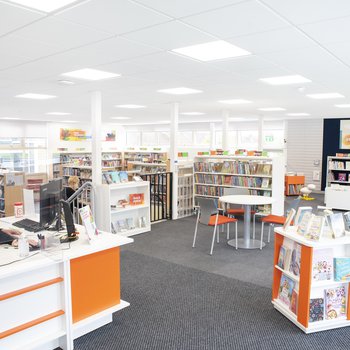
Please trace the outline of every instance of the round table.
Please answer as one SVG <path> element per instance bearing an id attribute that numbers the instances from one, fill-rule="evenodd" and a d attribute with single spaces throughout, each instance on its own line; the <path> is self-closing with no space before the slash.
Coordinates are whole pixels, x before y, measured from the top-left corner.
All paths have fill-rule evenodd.
<path id="1" fill-rule="evenodd" d="M 244 209 L 244 239 L 238 239 L 238 243 L 237 248 L 250 249 L 256 249 L 260 248 L 260 241 L 250 239 L 251 208 L 252 205 L 264 205 L 271 204 L 275 201 L 272 197 L 253 195 L 227 195 L 219 198 L 219 201 L 226 204 L 236 204 L 243 205 Z M 236 247 L 235 239 L 228 241 L 229 245 Z M 262 246 L 265 246 L 264 242 Z"/>

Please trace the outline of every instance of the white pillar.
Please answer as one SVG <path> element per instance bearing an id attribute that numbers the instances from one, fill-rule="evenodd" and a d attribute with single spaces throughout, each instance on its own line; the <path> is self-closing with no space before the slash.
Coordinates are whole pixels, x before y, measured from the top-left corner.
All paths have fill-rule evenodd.
<path id="1" fill-rule="evenodd" d="M 215 148 L 215 123 L 210 123 L 210 150 L 214 150 Z"/>
<path id="2" fill-rule="evenodd" d="M 171 119 L 170 142 L 170 170 L 173 174 L 173 184 L 172 188 L 173 192 L 172 200 L 172 204 L 173 220 L 177 219 L 178 215 L 178 210 L 177 206 L 178 202 L 178 166 L 177 168 L 178 160 L 178 128 L 179 106 L 178 102 L 171 105 Z"/>
<path id="3" fill-rule="evenodd" d="M 102 184 L 102 174 L 101 153 L 102 151 L 101 130 L 102 112 L 101 91 L 94 91 L 91 95 L 91 120 L 92 142 L 92 183 L 96 186 Z"/>
<path id="4" fill-rule="evenodd" d="M 263 150 L 263 134 L 264 120 L 263 116 L 259 116 L 258 121 L 258 150 L 261 151 Z"/>
<path id="5" fill-rule="evenodd" d="M 227 151 L 229 148 L 228 136 L 229 130 L 229 121 L 230 111 L 228 110 L 223 110 L 222 116 L 223 120 L 222 135 L 222 147 L 224 151 Z"/>

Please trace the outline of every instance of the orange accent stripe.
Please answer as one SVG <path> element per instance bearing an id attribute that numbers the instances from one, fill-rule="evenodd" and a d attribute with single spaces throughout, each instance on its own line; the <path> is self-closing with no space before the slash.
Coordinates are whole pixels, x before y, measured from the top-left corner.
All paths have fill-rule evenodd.
<path id="1" fill-rule="evenodd" d="M 284 238 L 285 237 L 277 233 L 275 233 L 274 246 L 275 244 L 274 251 L 274 267 L 273 265 L 274 271 L 273 275 L 272 296 L 272 300 L 276 299 L 278 297 L 278 293 L 279 289 L 281 276 L 282 272 L 276 268 L 275 267 L 276 264 L 277 266 L 280 248 L 283 244 Z"/>
<path id="2" fill-rule="evenodd" d="M 21 289 L 4 294 L 0 295 L 0 301 L 1 301 L 14 297 L 45 287 L 54 284 L 59 283 L 63 281 L 63 278 L 59 277 L 60 278 L 57 278 L 50 280 Z"/>
<path id="3" fill-rule="evenodd" d="M 299 285 L 299 294 L 298 298 L 297 319 L 304 327 L 308 328 L 309 318 L 309 309 L 311 286 L 311 270 L 312 264 L 313 250 L 311 247 L 303 246 L 302 244 L 301 253 L 300 280 Z"/>
<path id="4" fill-rule="evenodd" d="M 347 309 L 347 319 L 350 320 L 350 292 L 349 294 L 350 288 L 350 284 L 349 282 L 348 289 L 348 294 Z"/>
<path id="5" fill-rule="evenodd" d="M 61 310 L 54 312 L 45 316 L 43 316 L 34 320 L 21 325 L 10 329 L 0 333 L 0 339 L 10 336 L 14 334 L 42 323 L 54 318 L 55 318 L 64 314 L 64 310 Z"/>

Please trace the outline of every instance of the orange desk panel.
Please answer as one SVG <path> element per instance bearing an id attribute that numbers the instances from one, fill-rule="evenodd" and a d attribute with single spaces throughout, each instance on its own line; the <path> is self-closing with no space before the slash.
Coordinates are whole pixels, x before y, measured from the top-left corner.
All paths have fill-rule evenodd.
<path id="1" fill-rule="evenodd" d="M 73 324 L 77 322 L 120 303 L 120 248 L 114 248 L 95 253 L 71 260 L 70 266 L 71 270 L 72 309 Z"/>

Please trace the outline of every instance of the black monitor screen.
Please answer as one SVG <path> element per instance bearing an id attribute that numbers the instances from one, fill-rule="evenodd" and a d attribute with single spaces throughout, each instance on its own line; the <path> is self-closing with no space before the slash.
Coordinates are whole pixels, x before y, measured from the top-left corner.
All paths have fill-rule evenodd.
<path id="1" fill-rule="evenodd" d="M 62 179 L 55 179 L 47 183 L 41 185 L 40 190 L 40 225 L 44 227 L 50 225 L 54 222 L 56 218 L 59 218 L 60 208 L 60 200 L 62 197 Z"/>

